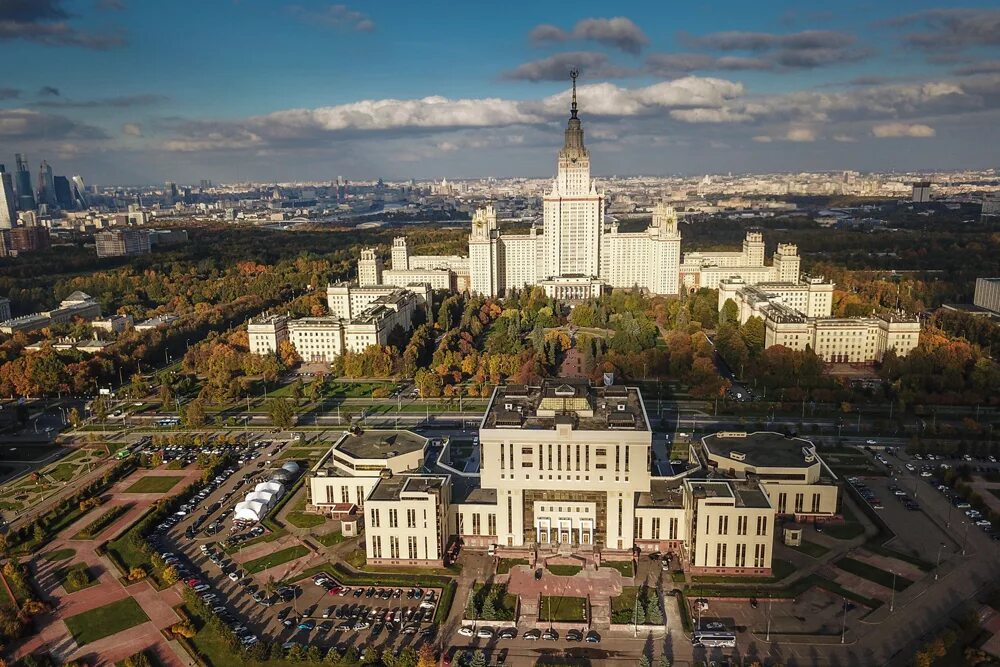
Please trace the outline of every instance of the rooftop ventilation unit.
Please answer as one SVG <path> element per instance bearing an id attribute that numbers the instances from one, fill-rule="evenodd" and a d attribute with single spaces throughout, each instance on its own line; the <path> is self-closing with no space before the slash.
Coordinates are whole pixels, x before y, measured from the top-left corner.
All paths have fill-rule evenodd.
<path id="1" fill-rule="evenodd" d="M 745 453 L 734 450 L 730 452 L 730 458 L 737 461 L 745 461 L 746 457 Z"/>
<path id="2" fill-rule="evenodd" d="M 816 458 L 815 453 L 812 448 L 805 446 L 801 450 L 806 463 L 810 463 L 814 462 Z"/>
<path id="3" fill-rule="evenodd" d="M 624 412 L 626 409 L 626 404 L 622 403 L 616 406 L 617 411 L 620 412 Z"/>

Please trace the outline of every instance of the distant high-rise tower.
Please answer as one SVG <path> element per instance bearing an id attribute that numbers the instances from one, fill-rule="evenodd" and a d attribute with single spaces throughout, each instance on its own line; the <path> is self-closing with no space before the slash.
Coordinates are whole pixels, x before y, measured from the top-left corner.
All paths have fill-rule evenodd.
<path id="1" fill-rule="evenodd" d="M 165 199 L 168 204 L 172 204 L 176 202 L 178 198 L 179 194 L 177 186 L 174 182 L 167 181 L 165 184 Z"/>
<path id="2" fill-rule="evenodd" d="M 74 208 L 73 198 L 72 193 L 68 179 L 64 176 L 55 176 L 53 180 L 56 200 L 60 208 L 66 210 L 70 210 Z"/>
<path id="3" fill-rule="evenodd" d="M 86 187 L 81 175 L 74 175 L 71 180 L 73 185 L 73 198 L 76 203 L 77 208 L 83 210 L 87 209 L 89 205 L 86 196 Z"/>
<path id="4" fill-rule="evenodd" d="M 55 189 L 53 171 L 47 161 L 43 160 L 39 167 L 38 190 L 38 203 L 47 205 L 54 208 L 57 204 Z"/>
<path id="5" fill-rule="evenodd" d="M 930 190 L 931 192 L 931 183 L 927 181 L 920 182 L 914 182 L 912 185 L 912 203 L 927 203 L 931 201 Z"/>
<path id="6" fill-rule="evenodd" d="M 12 175 L 6 172 L 4 165 L 0 164 L 0 229 L 11 229 L 14 225 L 16 218 L 15 196 L 14 192 Z"/>
<path id="7" fill-rule="evenodd" d="M 18 153 L 15 157 L 14 185 L 17 193 L 17 209 L 27 211 L 36 209 L 36 204 L 31 184 L 31 179 L 27 161 L 23 155 Z"/>
<path id="8" fill-rule="evenodd" d="M 553 276 L 582 276 L 595 277 L 599 275 L 601 239 L 603 228 L 603 196 L 598 193 L 590 178 L 589 154 L 584 145 L 584 134 L 578 114 L 576 91 L 576 71 L 572 75 L 572 99 L 570 115 L 565 132 L 563 148 L 559 151 L 557 175 L 551 190 L 543 199 L 544 239 L 547 246 L 546 252 L 547 270 L 544 275 Z"/>

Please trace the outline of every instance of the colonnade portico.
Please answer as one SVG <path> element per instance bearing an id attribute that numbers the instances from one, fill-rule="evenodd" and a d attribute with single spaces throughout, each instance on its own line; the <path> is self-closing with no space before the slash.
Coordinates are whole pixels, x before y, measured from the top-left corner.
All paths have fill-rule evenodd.
<path id="1" fill-rule="evenodd" d="M 539 545 L 559 544 L 593 546 L 594 534 L 593 520 L 588 519 L 573 519 L 565 518 L 554 520 L 547 518 L 538 518 L 535 523 L 536 541 Z"/>

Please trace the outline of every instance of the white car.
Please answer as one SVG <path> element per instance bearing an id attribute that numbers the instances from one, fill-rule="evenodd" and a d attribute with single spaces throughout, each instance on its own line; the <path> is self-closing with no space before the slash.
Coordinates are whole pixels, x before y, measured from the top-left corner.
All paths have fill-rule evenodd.
<path id="1" fill-rule="evenodd" d="M 933 473 L 929 471 L 924 471 L 920 473 L 920 476 L 926 478 L 932 477 Z"/>
<path id="2" fill-rule="evenodd" d="M 239 581 L 241 577 L 239 573 L 237 572 L 233 572 L 229 574 L 229 579 L 235 582 Z"/>
<path id="3" fill-rule="evenodd" d="M 876 445 L 877 443 L 877 441 L 873 439 L 867 439 L 866 442 L 867 445 Z"/>
<path id="4" fill-rule="evenodd" d="M 489 639 L 494 636 L 494 632 L 492 628 L 488 627 L 481 627 L 475 635 L 480 638 Z"/>
<path id="5" fill-rule="evenodd" d="M 475 635 L 474 629 L 470 626 L 463 626 L 459 628 L 458 633 L 460 635 L 468 637 L 471 637 Z"/>
<path id="6" fill-rule="evenodd" d="M 905 468 L 911 472 L 916 470 L 915 466 L 911 463 L 907 463 L 906 465 L 905 463 Z"/>

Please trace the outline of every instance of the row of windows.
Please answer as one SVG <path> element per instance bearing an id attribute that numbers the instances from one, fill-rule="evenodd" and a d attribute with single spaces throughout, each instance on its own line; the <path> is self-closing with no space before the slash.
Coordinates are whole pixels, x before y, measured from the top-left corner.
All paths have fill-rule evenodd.
<path id="1" fill-rule="evenodd" d="M 482 533 L 481 513 L 472 513 L 472 535 L 496 535 L 497 533 L 495 512 L 487 514 L 487 533 Z M 464 515 L 461 513 L 456 514 L 456 534 L 460 535 L 467 534 L 464 532 L 465 526 Z M 508 498 L 508 515 L 509 522 L 512 518 L 512 508 L 510 502 L 510 498 Z"/>
<path id="2" fill-rule="evenodd" d="M 679 519 L 675 517 L 670 517 L 668 523 L 668 531 L 665 539 L 672 540 L 678 540 Z M 651 532 L 649 539 L 659 540 L 663 538 L 661 534 L 661 517 L 653 517 L 651 520 Z M 634 531 L 636 539 L 644 539 L 643 528 L 643 517 L 636 517 L 634 520 Z"/>
<path id="3" fill-rule="evenodd" d="M 728 567 L 727 556 L 728 546 L 725 542 L 716 544 L 715 567 Z M 765 567 L 766 559 L 766 544 L 755 544 L 753 567 L 758 568 Z M 737 544 L 735 550 L 735 567 L 746 567 L 746 544 Z M 709 545 L 706 543 L 704 560 L 706 565 L 709 563 Z"/>
<path id="4" fill-rule="evenodd" d="M 804 512 L 804 493 L 796 493 L 794 497 L 794 513 L 798 514 Z M 778 498 L 778 505 L 777 512 L 780 514 L 788 513 L 787 493 L 779 493 Z M 810 509 L 811 513 L 816 513 L 820 512 L 821 500 L 821 494 L 814 492 L 811 496 L 811 502 Z"/>
<path id="5" fill-rule="evenodd" d="M 591 447 L 578 445 L 547 444 L 537 446 L 537 466 L 539 470 L 572 471 L 591 471 Z M 500 470 L 515 469 L 514 460 L 515 446 L 501 442 L 500 447 Z M 620 473 L 623 466 L 627 473 L 630 469 L 630 446 L 624 446 L 624 461 L 622 445 L 616 445 L 614 459 L 615 471 Z M 534 468 L 535 446 L 522 446 L 521 451 L 520 468 Z M 600 470 L 607 469 L 607 447 L 596 447 L 594 451 L 595 460 L 594 468 Z"/>

